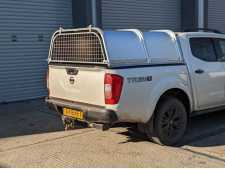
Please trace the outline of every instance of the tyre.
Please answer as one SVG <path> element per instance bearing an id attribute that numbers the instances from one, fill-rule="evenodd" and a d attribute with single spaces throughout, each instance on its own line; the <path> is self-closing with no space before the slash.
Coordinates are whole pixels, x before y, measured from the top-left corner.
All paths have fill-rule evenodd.
<path id="1" fill-rule="evenodd" d="M 188 115 L 186 110 L 185 107 L 181 101 L 174 97 L 164 97 L 160 102 L 156 109 L 154 116 L 153 123 L 153 132 L 147 132 L 151 130 L 146 129 L 147 133 L 147 134 L 152 141 L 159 144 L 169 146 L 174 146 L 178 144 L 182 139 L 185 134 L 187 128 L 188 122 Z M 151 126 L 149 125 L 151 124 L 147 125 L 147 128 Z"/>

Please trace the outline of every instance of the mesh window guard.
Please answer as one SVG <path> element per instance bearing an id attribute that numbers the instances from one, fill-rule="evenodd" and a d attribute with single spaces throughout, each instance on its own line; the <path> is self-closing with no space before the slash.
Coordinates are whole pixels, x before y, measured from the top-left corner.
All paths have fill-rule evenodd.
<path id="1" fill-rule="evenodd" d="M 101 63 L 105 63 L 106 59 L 105 57 L 103 45 L 100 37 L 97 33 L 93 32 L 80 32 L 78 33 L 65 33 L 56 35 L 53 42 L 52 48 L 52 52 L 50 57 L 50 61 L 53 62 L 57 62 L 62 63 L 60 62 L 67 63 L 96 63 L 100 64 Z"/>

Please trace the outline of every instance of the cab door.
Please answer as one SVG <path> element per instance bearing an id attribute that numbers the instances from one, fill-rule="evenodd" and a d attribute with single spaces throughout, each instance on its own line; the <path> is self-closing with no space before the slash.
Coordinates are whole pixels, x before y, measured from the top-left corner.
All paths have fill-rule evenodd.
<path id="1" fill-rule="evenodd" d="M 206 37 L 194 37 L 189 39 L 190 49 L 190 53 L 187 59 L 188 64 L 191 77 L 192 86 L 194 91 L 194 94 L 196 102 L 196 109 L 201 110 L 220 106 L 224 105 L 225 101 L 225 72 L 224 63 L 222 63 L 218 57 L 216 43 L 215 45 L 214 39 Z"/>

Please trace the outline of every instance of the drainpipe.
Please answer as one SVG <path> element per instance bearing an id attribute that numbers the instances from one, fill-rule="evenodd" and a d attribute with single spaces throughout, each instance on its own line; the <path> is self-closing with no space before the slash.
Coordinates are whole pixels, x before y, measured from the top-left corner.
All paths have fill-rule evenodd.
<path id="1" fill-rule="evenodd" d="M 92 18 L 92 26 L 96 27 L 97 25 L 97 13 L 96 6 L 97 8 L 96 4 L 96 0 L 91 0 L 91 4 Z"/>
<path id="2" fill-rule="evenodd" d="M 198 28 L 205 28 L 205 0 L 198 0 Z"/>

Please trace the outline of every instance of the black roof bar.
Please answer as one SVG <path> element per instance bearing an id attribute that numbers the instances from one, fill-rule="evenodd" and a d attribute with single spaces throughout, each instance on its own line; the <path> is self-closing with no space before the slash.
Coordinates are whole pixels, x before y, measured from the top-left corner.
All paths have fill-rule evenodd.
<path id="1" fill-rule="evenodd" d="M 214 29 L 202 28 L 193 28 L 191 29 L 185 29 L 184 32 L 193 32 L 198 31 L 211 32 L 221 34 L 225 34 L 220 31 Z"/>

